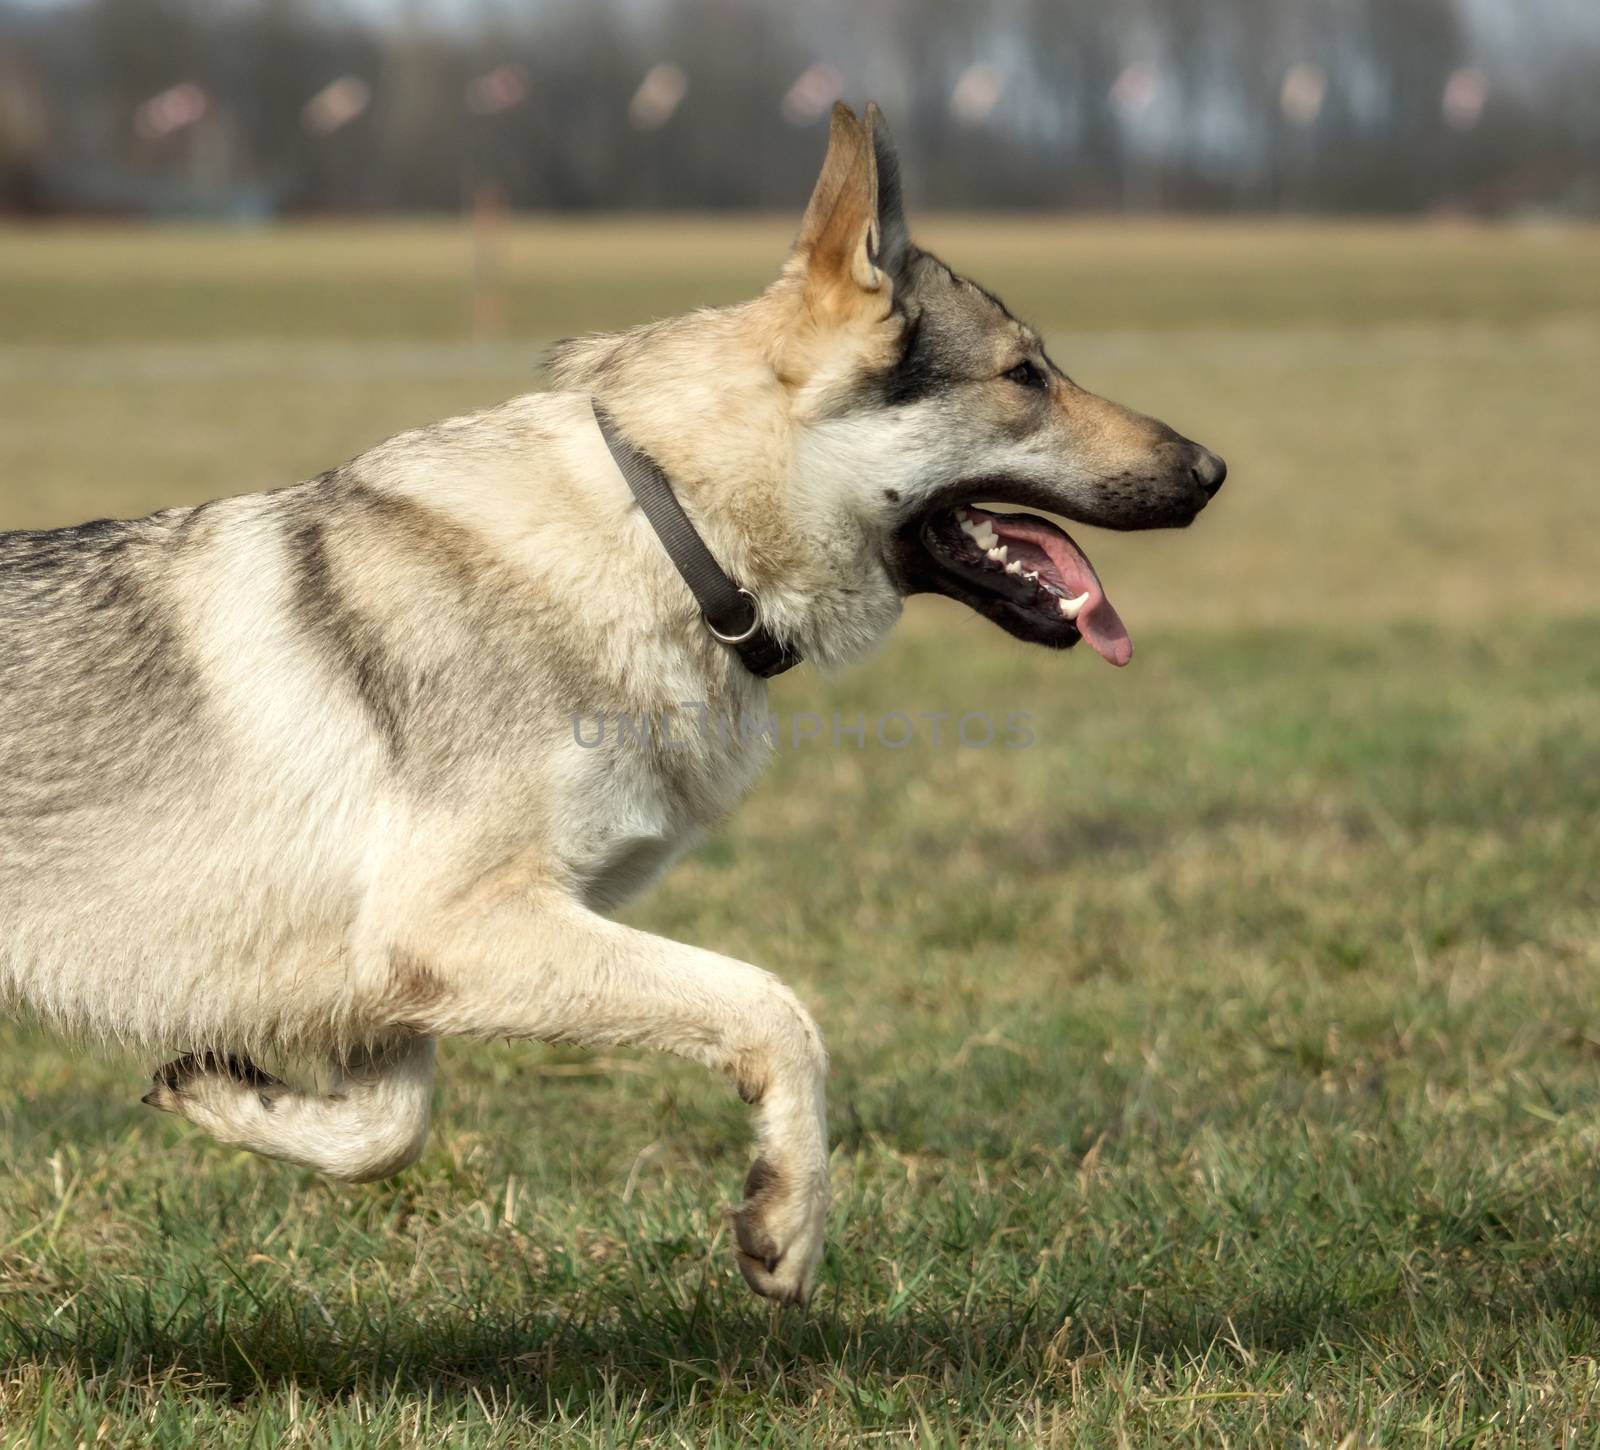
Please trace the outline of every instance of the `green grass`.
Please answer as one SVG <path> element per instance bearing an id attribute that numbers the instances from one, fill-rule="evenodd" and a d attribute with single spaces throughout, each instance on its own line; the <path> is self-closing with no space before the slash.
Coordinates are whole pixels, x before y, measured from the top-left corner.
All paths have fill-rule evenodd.
<path id="1" fill-rule="evenodd" d="M 821 1289 L 809 1314 L 759 1306 L 732 1268 L 723 1215 L 747 1163 L 745 1112 L 722 1084 L 666 1059 L 446 1044 L 436 1132 L 422 1164 L 392 1184 L 352 1190 L 221 1149 L 136 1105 L 152 1063 L 0 1028 L 0 1445 L 252 1446 L 994 1444 L 1574 1445 L 1600 1441 L 1600 768 L 1600 584 L 1593 571 L 1595 310 L 1592 236 L 1377 230 L 1023 229 L 987 238 L 966 224 L 964 260 L 1072 346 L 1086 381 L 1175 420 L 1229 455 L 1236 475 L 1201 526 L 1176 536 L 1085 537 L 1137 639 L 1133 669 L 1026 650 L 949 607 L 919 607 L 873 668 L 827 682 L 806 671 L 778 683 L 781 713 L 1028 712 L 1030 748 L 936 746 L 785 749 L 743 812 L 635 910 L 632 921 L 769 965 L 811 1002 L 832 1044 L 835 1207 Z M 0 238 L 0 276 L 32 275 L 68 321 L 0 342 L 0 527 L 129 510 L 308 474 L 389 430 L 521 387 L 521 345 L 456 346 L 447 234 L 367 233 L 370 276 L 358 276 L 341 236 L 128 235 Z M 596 277 L 637 238 L 597 228 L 565 263 L 562 295 L 513 319 L 529 354 L 581 310 L 716 297 L 771 237 L 736 227 L 698 261 L 671 251 L 678 282 L 604 289 Z M 127 321 L 154 275 L 177 316 L 147 335 Z M 1043 269 L 1052 254 L 1108 269 L 1099 290 Z M 215 346 L 189 272 L 222 287 Z M 97 302 L 71 296 L 89 276 L 118 347 L 89 341 Z M 557 228 L 517 238 L 528 259 L 564 256 Z M 1281 281 L 1321 257 L 1332 280 L 1301 295 Z M 252 328 L 251 276 L 285 290 Z M 1177 283 L 1201 274 L 1222 291 L 1171 305 Z"/>

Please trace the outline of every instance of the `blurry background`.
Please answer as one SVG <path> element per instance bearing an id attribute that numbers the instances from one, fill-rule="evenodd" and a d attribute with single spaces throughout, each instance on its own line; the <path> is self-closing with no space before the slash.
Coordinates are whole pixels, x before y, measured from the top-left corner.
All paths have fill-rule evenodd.
<path id="1" fill-rule="evenodd" d="M 802 6 L 741 0 L 343 0 L 0 0 L 0 211 L 0 374 L 5 381 L 0 527 L 146 509 L 310 475 L 398 428 L 521 390 L 554 338 L 750 295 L 775 274 L 817 169 L 832 101 L 879 99 L 899 134 L 918 235 L 1046 331 L 1056 358 L 1082 381 L 1159 414 L 1233 459 L 1230 518 L 1207 516 L 1205 549 L 1179 538 L 1104 543 L 1146 619 L 1324 616 L 1330 608 L 1475 613 L 1488 588 L 1502 608 L 1593 602 L 1590 385 L 1594 382 L 1600 164 L 1600 8 L 1586 0 L 1149 0 L 1111 6 L 1058 0 L 822 0 Z M 1524 561 L 1484 578 L 1487 557 Z"/>
<path id="2" fill-rule="evenodd" d="M 874 95 L 899 125 L 919 201 L 942 208 L 1509 213 L 1600 210 L 1600 10 L 1587 0 L 1147 0 L 1107 6 L 1071 0 L 821 0 L 803 5 L 730 0 L 345 0 L 4 0 L 0 5 L 0 208 L 24 212 L 237 216 L 456 209 L 470 185 L 494 182 L 513 206 L 543 210 L 788 208 L 814 166 L 814 127 L 836 97 Z"/>
<path id="3" fill-rule="evenodd" d="M 1600 9 L 1590 0 L 994 0 L 518 4 L 205 0 L 0 1 L 0 529 L 124 515 L 309 477 L 396 431 L 530 389 L 553 339 L 752 295 L 779 269 L 822 155 L 830 102 L 880 100 L 902 142 L 915 235 L 1008 300 L 1079 382 L 1164 418 L 1229 458 L 1228 487 L 1190 531 L 1081 537 L 1136 639 L 1131 669 L 1025 648 L 964 612 L 921 599 L 871 668 L 831 681 L 801 669 L 776 683 L 781 712 L 1028 712 L 1038 743 L 1024 751 L 841 744 L 785 751 L 745 809 L 636 909 L 633 920 L 774 968 L 813 1006 L 832 1044 L 837 1217 L 817 1311 L 778 1322 L 745 1303 L 718 1216 L 744 1168 L 742 1109 L 697 1070 L 619 1055 L 447 1045 L 437 1133 L 420 1167 L 395 1184 L 350 1192 L 226 1152 L 135 1106 L 152 1063 L 0 1028 L 0 1440 L 47 1444 L 476 1443 L 856 1443 L 923 1425 L 938 1443 L 1143 1443 L 1586 1443 L 1600 1422 L 1600 632 Z"/>

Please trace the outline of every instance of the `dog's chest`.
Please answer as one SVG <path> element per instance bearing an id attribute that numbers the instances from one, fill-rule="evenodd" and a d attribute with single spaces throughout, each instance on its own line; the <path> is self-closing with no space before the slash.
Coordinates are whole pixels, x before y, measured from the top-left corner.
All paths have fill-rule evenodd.
<path id="1" fill-rule="evenodd" d="M 710 827 L 728 814 L 749 789 L 771 752 L 771 740 L 757 732 L 731 730 L 691 713 L 659 721 L 639 722 L 616 717 L 601 724 L 598 718 L 574 727 L 573 749 L 563 753 L 565 788 L 558 851 L 589 905 L 599 910 L 617 906 L 651 884 Z"/>

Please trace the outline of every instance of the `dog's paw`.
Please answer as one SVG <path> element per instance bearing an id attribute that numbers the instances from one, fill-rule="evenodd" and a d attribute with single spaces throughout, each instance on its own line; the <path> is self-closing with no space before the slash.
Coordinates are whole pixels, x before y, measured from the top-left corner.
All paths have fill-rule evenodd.
<path id="1" fill-rule="evenodd" d="M 209 1053 L 188 1054 L 166 1065 L 154 1075 L 152 1088 L 141 1100 L 145 1105 L 186 1117 L 195 1101 L 219 1089 L 231 1094 L 242 1090 L 257 1093 L 265 1107 L 287 1086 L 243 1056 Z"/>
<path id="2" fill-rule="evenodd" d="M 805 1304 L 810 1300 L 823 1251 L 828 1192 L 827 1177 L 792 1175 L 781 1170 L 764 1158 L 758 1158 L 749 1171 L 744 1187 L 744 1203 L 732 1215 L 737 1263 L 747 1283 L 757 1294 L 784 1304 Z"/>

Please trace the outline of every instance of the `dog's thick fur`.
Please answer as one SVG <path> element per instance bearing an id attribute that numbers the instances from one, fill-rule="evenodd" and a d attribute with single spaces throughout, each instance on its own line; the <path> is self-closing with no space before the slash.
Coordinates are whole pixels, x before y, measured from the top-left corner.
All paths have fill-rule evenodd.
<path id="1" fill-rule="evenodd" d="M 304 485 L 126 521 L 0 539 L 0 996 L 59 1028 L 179 1054 L 148 1097 L 221 1140 L 351 1180 L 377 1179 L 415 1160 L 427 1130 L 436 1038 L 451 1035 L 658 1047 L 726 1073 L 757 1115 L 758 1153 L 735 1224 L 739 1265 L 757 1292 L 804 1301 L 819 1261 L 828 1189 L 823 1042 L 808 1012 L 782 984 L 755 967 L 619 925 L 606 914 L 651 881 L 748 787 L 768 746 L 759 736 L 580 746 L 574 717 L 663 717 L 688 700 L 735 717 L 763 712 L 766 687 L 715 641 L 608 454 L 590 412 L 597 397 L 665 471 L 726 571 L 758 594 L 768 627 L 822 667 L 848 663 L 884 637 L 916 583 L 904 564 L 910 523 L 971 479 L 1085 521 L 1126 528 L 1187 523 L 1205 502 L 1195 444 L 1074 386 L 994 299 L 909 243 L 888 138 L 871 108 L 865 126 L 840 107 L 818 187 L 783 275 L 755 302 L 564 345 L 555 359 L 556 389 L 399 437 Z M 330 1092 L 296 1092 L 243 1055 L 325 1053 L 336 1077 Z"/>

